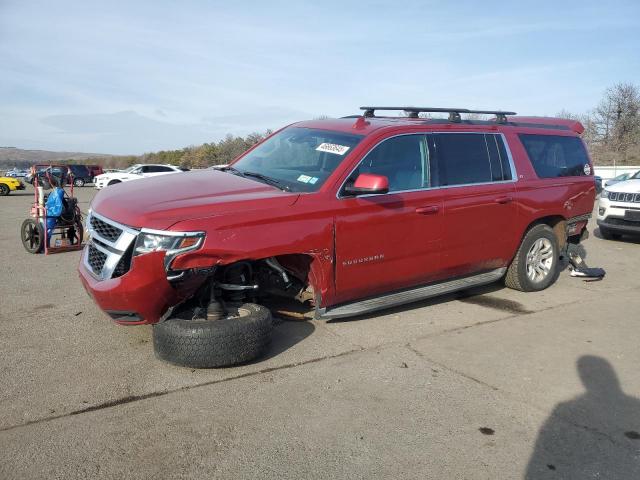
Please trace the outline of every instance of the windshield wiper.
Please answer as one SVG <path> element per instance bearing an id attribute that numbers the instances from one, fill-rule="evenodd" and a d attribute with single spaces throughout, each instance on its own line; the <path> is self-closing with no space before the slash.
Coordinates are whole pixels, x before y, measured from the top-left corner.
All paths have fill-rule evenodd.
<path id="1" fill-rule="evenodd" d="M 243 176 L 243 172 L 231 166 L 226 166 L 217 170 L 221 171 L 230 172 L 230 173 Z"/>
<path id="2" fill-rule="evenodd" d="M 243 176 L 256 178 L 266 183 L 276 187 L 284 191 L 290 191 L 290 187 L 282 182 L 276 179 L 262 174 L 257 172 L 246 171 L 242 171 L 236 170 Z"/>

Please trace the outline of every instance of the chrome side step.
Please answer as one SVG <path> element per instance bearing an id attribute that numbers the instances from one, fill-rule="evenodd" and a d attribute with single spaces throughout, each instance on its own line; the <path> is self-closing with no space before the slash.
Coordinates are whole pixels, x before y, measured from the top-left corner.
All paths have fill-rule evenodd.
<path id="1" fill-rule="evenodd" d="M 317 317 L 325 319 L 348 317 L 376 311 L 421 300 L 477 286 L 493 283 L 504 276 L 507 268 L 502 268 L 472 276 L 414 288 L 393 293 L 383 294 L 377 297 L 345 304 L 334 307 L 322 308 L 317 310 Z"/>

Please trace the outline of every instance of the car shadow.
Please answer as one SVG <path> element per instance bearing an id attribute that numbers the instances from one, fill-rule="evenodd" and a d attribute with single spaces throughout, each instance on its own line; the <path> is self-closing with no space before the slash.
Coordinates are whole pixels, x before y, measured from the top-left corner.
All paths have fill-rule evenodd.
<path id="1" fill-rule="evenodd" d="M 271 342 L 265 354 L 250 363 L 259 363 L 277 356 L 285 352 L 311 335 L 315 331 L 315 327 L 310 321 L 296 320 L 285 320 L 275 325 L 272 336 Z"/>
<path id="2" fill-rule="evenodd" d="M 640 461 L 638 454 L 640 447 L 640 400 L 623 392 L 614 369 L 605 358 L 585 354 L 577 360 L 577 370 L 585 389 L 584 393 L 569 401 L 558 403 L 539 431 L 535 446 L 526 470 L 525 479 L 584 479 L 588 478 L 621 479 L 640 478 Z"/>
<path id="3" fill-rule="evenodd" d="M 614 242 L 618 242 L 634 244 L 640 244 L 640 236 L 625 235 L 623 234 L 620 239 L 612 240 L 608 241 Z M 594 235 L 597 239 L 605 240 L 602 235 L 600 231 L 599 227 L 594 230 Z"/>

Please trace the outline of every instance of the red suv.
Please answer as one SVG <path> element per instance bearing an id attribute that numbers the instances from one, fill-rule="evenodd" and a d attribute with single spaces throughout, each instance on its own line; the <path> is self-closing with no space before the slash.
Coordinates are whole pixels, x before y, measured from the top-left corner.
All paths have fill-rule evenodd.
<path id="1" fill-rule="evenodd" d="M 568 242 L 578 243 L 583 237 L 596 198 L 591 162 L 580 135 L 584 128 L 579 122 L 553 118 L 517 117 L 513 112 L 401 107 L 364 107 L 364 115 L 296 123 L 278 131 L 222 169 L 191 172 L 182 175 L 151 178 L 101 191 L 94 199 L 86 224 L 91 234 L 79 268 L 82 283 L 101 308 L 120 325 L 153 324 L 157 355 L 176 363 L 195 366 L 214 366 L 245 361 L 263 351 L 272 323 L 264 304 L 276 297 L 292 297 L 313 306 L 317 318 L 347 317 L 504 279 L 506 286 L 525 291 L 543 290 L 559 276 L 559 258 Z M 420 112 L 448 112 L 449 119 L 420 119 Z M 465 113 L 494 114 L 491 120 L 462 120 Z M 388 110 L 405 110 L 406 117 L 385 117 L 375 113 Z"/>

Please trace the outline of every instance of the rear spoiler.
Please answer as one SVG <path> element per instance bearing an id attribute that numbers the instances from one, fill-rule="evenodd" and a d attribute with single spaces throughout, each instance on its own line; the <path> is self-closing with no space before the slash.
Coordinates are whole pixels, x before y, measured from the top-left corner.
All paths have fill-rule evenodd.
<path id="1" fill-rule="evenodd" d="M 564 127 L 580 135 L 583 133 L 585 129 L 581 122 L 574 120 L 561 118 L 547 117 L 536 117 L 514 116 L 508 116 L 508 122 L 527 124 L 556 125 L 554 126 Z"/>

